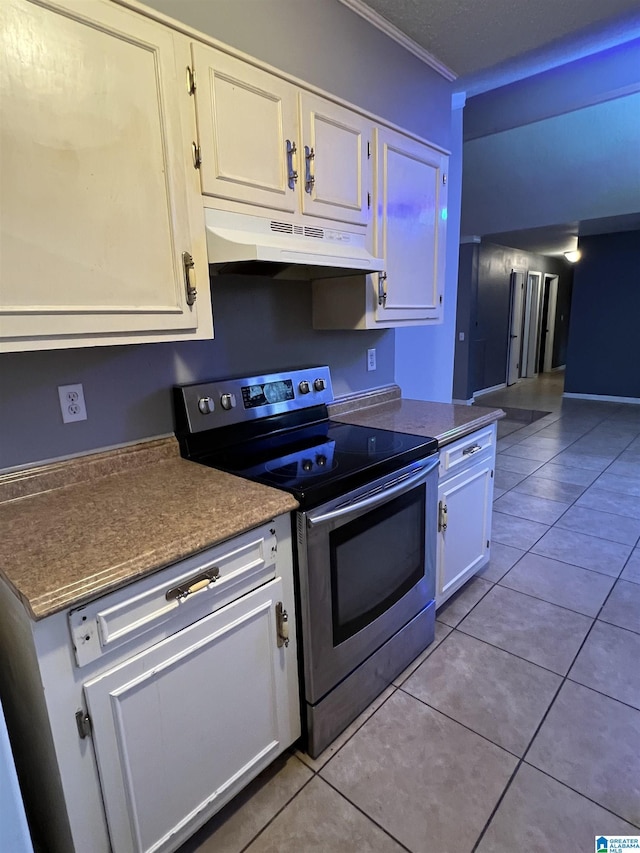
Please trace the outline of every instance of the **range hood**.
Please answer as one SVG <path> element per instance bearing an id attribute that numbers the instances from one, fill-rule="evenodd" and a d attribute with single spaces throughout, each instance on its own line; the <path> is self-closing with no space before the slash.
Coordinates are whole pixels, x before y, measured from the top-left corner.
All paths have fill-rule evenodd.
<path id="1" fill-rule="evenodd" d="M 262 217 L 205 208 L 205 221 L 209 264 L 213 272 L 267 275 L 276 278 L 299 279 L 312 279 L 379 272 L 385 268 L 384 259 L 373 256 L 365 249 L 365 235 L 339 228 L 329 228 L 312 224 L 287 221 L 285 217 Z"/>

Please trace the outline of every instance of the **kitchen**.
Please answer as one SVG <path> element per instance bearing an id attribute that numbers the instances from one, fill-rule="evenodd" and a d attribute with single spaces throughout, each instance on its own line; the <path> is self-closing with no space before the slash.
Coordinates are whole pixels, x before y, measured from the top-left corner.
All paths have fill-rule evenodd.
<path id="1" fill-rule="evenodd" d="M 256 363 L 273 368 L 329 361 L 338 395 L 394 383 L 404 386 L 403 374 L 414 374 L 413 365 L 397 361 L 405 335 L 413 347 L 418 339 L 424 358 L 415 371 L 414 384 L 423 388 L 422 397 L 439 401 L 450 399 L 453 343 L 454 311 L 445 307 L 455 303 L 457 245 L 451 234 L 456 234 L 456 156 L 449 174 L 447 269 L 444 291 L 444 322 L 437 326 L 398 331 L 314 332 L 311 328 L 311 294 L 308 284 L 217 276 L 212 285 L 216 335 L 215 341 L 85 350 L 3 355 L 11 401 L 19 401 L 3 451 L 7 466 L 26 464 L 172 433 L 173 421 L 167 390 L 171 384 L 254 371 Z M 383 41 L 387 62 L 383 74 L 373 59 L 380 51 L 382 36 L 365 28 L 341 8 L 333 10 L 340 20 L 317 22 L 316 36 L 324 25 L 333 58 L 312 82 L 455 152 L 458 145 L 449 128 L 449 83 L 411 59 L 394 45 Z M 86 395 L 89 420 L 66 427 L 59 425 L 55 386 L 82 381 Z M 343 37 L 345 62 L 356 62 L 358 70 L 333 80 L 338 33 Z M 366 350 L 373 347 L 377 352 L 375 381 L 367 370 Z M 354 27 L 365 32 L 361 56 L 353 56 Z M 424 114 L 424 92 L 430 93 L 434 111 Z M 384 94 L 407 90 L 407 104 Z M 295 55 L 296 46 L 288 42 L 282 56 Z M 297 48 L 305 47 L 305 61 L 310 61 L 308 46 L 303 38 Z M 294 70 L 302 79 L 309 80 L 311 73 Z M 364 78 L 366 92 L 354 91 Z M 248 53 L 260 56 L 260 52 L 246 46 Z M 273 58 L 273 66 L 282 67 L 283 63 Z M 272 39 L 264 39 L 264 45 L 274 46 Z"/>

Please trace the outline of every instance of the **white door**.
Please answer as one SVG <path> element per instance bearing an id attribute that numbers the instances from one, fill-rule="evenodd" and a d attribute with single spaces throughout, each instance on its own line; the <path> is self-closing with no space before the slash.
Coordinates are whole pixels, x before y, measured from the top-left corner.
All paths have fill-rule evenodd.
<path id="1" fill-rule="evenodd" d="M 492 457 L 478 461 L 465 471 L 442 482 L 438 489 L 439 512 L 437 605 L 441 603 L 473 575 L 487 556 L 490 547 L 492 480 Z"/>
<path id="2" fill-rule="evenodd" d="M 541 284 L 542 274 L 538 272 L 528 272 L 527 277 L 525 307 L 524 340 L 522 363 L 523 367 L 522 376 L 533 377 L 538 374 L 537 365 L 541 300 Z"/>
<path id="3" fill-rule="evenodd" d="M 113 853 L 174 850 L 282 750 L 288 731 L 288 719 L 285 656 L 291 651 L 277 645 L 275 604 L 282 599 L 282 581 L 278 578 L 88 682 L 85 689 Z"/>
<path id="4" fill-rule="evenodd" d="M 193 200 L 198 188 L 187 168 L 188 107 L 183 78 L 183 48 L 188 59 L 188 43 L 167 28 L 108 1 L 59 0 L 55 3 L 3 0 L 0 4 L 0 82 L 4 120 L 0 124 L 2 202 L 0 206 L 0 333 L 6 340 L 5 349 L 35 349 L 103 343 L 144 340 L 150 331 L 172 338 L 188 337 L 206 315 L 208 283 L 205 239 L 201 216 L 194 221 Z M 195 259 L 203 298 L 192 307 L 188 306 L 182 252 L 189 252 Z"/>
<path id="5" fill-rule="evenodd" d="M 371 122 L 359 114 L 308 92 L 300 92 L 300 118 L 302 130 L 302 144 L 299 160 L 303 213 L 356 225 L 366 225 L 370 222 L 369 162 L 372 128 Z"/>
<path id="6" fill-rule="evenodd" d="M 521 364 L 523 345 L 523 318 L 524 296 L 524 272 L 513 271 L 511 275 L 511 302 L 508 356 L 507 379 L 507 385 L 511 385 L 517 382 L 522 375 Z"/>
<path id="7" fill-rule="evenodd" d="M 402 325 L 402 321 L 415 322 L 442 319 L 447 203 L 446 171 L 447 161 L 446 155 L 422 143 L 385 128 L 378 128 L 375 135 L 376 175 L 374 198 L 376 212 L 375 229 L 375 253 L 387 259 L 386 277 L 378 282 L 378 298 L 376 302 L 376 319 L 380 324 Z"/>
<path id="8" fill-rule="evenodd" d="M 292 213 L 297 207 L 298 188 L 290 172 L 300 169 L 300 141 L 298 133 L 296 89 L 286 81 L 225 53 L 195 42 L 192 49 L 196 83 L 195 98 L 201 160 L 200 171 L 203 194 Z"/>
<path id="9" fill-rule="evenodd" d="M 544 333 L 544 359 L 543 366 L 544 372 L 548 372 L 552 370 L 553 364 L 553 351 L 557 305 L 558 281 L 558 276 L 545 276 L 549 288 L 548 303 Z"/>

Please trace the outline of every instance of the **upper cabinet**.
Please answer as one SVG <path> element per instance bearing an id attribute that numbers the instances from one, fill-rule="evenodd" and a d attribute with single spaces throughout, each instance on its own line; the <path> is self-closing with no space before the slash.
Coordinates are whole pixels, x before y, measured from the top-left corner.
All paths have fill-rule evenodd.
<path id="1" fill-rule="evenodd" d="M 447 154 L 438 149 L 389 128 L 377 127 L 374 133 L 374 216 L 373 253 L 385 258 L 387 266 L 384 273 L 363 277 L 328 279 L 313 284 L 313 320 L 315 328 L 326 329 L 382 328 L 442 322 L 447 205 Z"/>
<path id="2" fill-rule="evenodd" d="M 38 0 L 4 0 L 0 5 L 0 98 L 6 120 L 0 123 L 0 176 L 3 193 L 0 208 L 0 348 L 6 351 L 213 337 L 201 193 L 190 160 L 194 124 L 184 78 L 189 59 L 189 42 L 166 27 L 106 0 Z"/>
<path id="3" fill-rule="evenodd" d="M 219 50 L 195 42 L 192 47 L 198 140 L 194 145 L 203 194 L 216 200 L 205 200 L 205 205 L 256 214 L 262 212 L 258 208 L 293 214 L 299 213 L 366 229 L 370 221 L 369 169 L 368 158 L 371 147 L 372 123 L 360 114 L 304 90 L 275 75 Z"/>

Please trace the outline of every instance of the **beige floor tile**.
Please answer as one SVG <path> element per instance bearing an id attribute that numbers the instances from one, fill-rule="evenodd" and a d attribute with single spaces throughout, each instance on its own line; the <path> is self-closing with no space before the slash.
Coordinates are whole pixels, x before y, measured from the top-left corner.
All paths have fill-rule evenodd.
<path id="1" fill-rule="evenodd" d="M 500 580 L 500 585 L 544 600 L 586 615 L 596 617 L 615 581 L 614 578 L 532 553 L 528 553 Z"/>
<path id="2" fill-rule="evenodd" d="M 322 776 L 414 853 L 433 853 L 437 851 L 471 852 L 478 836 L 517 764 L 515 757 L 399 690 L 383 706 L 321 771 Z"/>
<path id="3" fill-rule="evenodd" d="M 596 483 L 590 486 L 578 500 L 577 505 L 591 508 L 621 516 L 625 516 L 633 519 L 640 520 L 640 496 L 615 492 L 599 487 Z"/>
<path id="4" fill-rule="evenodd" d="M 599 476 L 594 485 L 602 489 L 616 493 L 631 495 L 636 497 L 640 496 L 640 477 L 635 477 L 625 476 L 621 474 L 611 474 L 606 471 Z"/>
<path id="5" fill-rule="evenodd" d="M 519 756 L 523 755 L 562 681 L 561 677 L 497 648 L 456 631 L 452 633 L 428 660 L 424 662 L 404 684 L 402 689 L 497 744 Z"/>
<path id="6" fill-rule="evenodd" d="M 568 675 L 570 679 L 632 706 L 640 710 L 640 634 L 602 622 L 596 621 Z"/>
<path id="7" fill-rule="evenodd" d="M 603 512 L 581 505 L 578 501 L 556 522 L 555 527 L 589 534 L 594 534 L 601 538 L 627 545 L 635 545 L 640 535 L 640 519 L 614 515 L 609 512 Z"/>
<path id="8" fill-rule="evenodd" d="M 489 581 L 497 582 L 524 555 L 525 551 L 494 541 L 490 545 L 490 560 L 486 567 L 480 570 L 477 576 Z"/>
<path id="9" fill-rule="evenodd" d="M 561 465 L 597 472 L 603 472 L 611 462 L 615 460 L 615 455 L 600 455 L 574 450 L 575 445 L 572 445 L 570 449 L 563 451 L 555 457 L 554 462 Z"/>
<path id="10" fill-rule="evenodd" d="M 529 475 L 539 468 L 543 463 L 537 460 L 524 459 L 520 457 L 507 455 L 504 453 L 498 453 L 496 459 L 496 468 L 500 471 L 508 471 L 525 475 Z"/>
<path id="11" fill-rule="evenodd" d="M 619 580 L 614 587 L 599 616 L 600 620 L 640 633 L 640 584 Z"/>
<path id="12" fill-rule="evenodd" d="M 477 849 L 477 853 L 518 853 L 523 850 L 532 853 L 549 853 L 554 850 L 566 853 L 585 853 L 594 849 L 594 837 L 602 835 L 634 835 L 638 833 L 634 827 L 543 773 L 525 763 L 519 769 Z"/>
<path id="13" fill-rule="evenodd" d="M 568 680 L 562 687 L 531 747 L 526 756 L 526 761 L 628 821 L 640 826 L 640 712 L 617 701 Z"/>
<path id="14" fill-rule="evenodd" d="M 576 500 L 585 491 L 585 486 L 567 483 L 563 483 L 555 480 L 545 478 L 534 474 L 524 479 L 514 487 L 514 491 L 562 502 L 569 504 Z"/>
<path id="15" fill-rule="evenodd" d="M 593 623 L 592 619 L 538 599 L 496 585 L 458 626 L 459 630 L 562 675 L 566 674 L 587 632 Z"/>
<path id="16" fill-rule="evenodd" d="M 306 753 L 298 750 L 295 755 L 308 767 L 312 770 L 317 772 L 335 755 L 350 738 L 384 703 L 395 692 L 395 685 L 390 685 L 328 746 L 318 757 L 314 759 Z"/>
<path id="17" fill-rule="evenodd" d="M 581 468 L 576 468 L 555 462 L 551 462 L 544 465 L 536 471 L 536 476 L 554 480 L 554 481 L 576 485 L 589 486 L 598 476 L 598 472 L 591 471 Z"/>
<path id="18" fill-rule="evenodd" d="M 496 469 L 494 476 L 494 486 L 507 491 L 520 482 L 528 475 L 523 473 L 519 473 L 508 471 L 503 471 Z"/>
<path id="19" fill-rule="evenodd" d="M 312 780 L 247 849 L 246 853 L 315 853 L 329 853 L 333 851 L 344 853 L 399 853 L 403 849 L 391 838 L 343 797 L 317 776 Z"/>
<path id="20" fill-rule="evenodd" d="M 631 551 L 631 546 L 607 540 L 594 536 L 555 526 L 534 544 L 531 550 L 535 553 L 615 577 L 619 575 Z"/>
<path id="21" fill-rule="evenodd" d="M 557 521 L 560 517 L 569 507 L 570 503 L 557 501 L 526 494 L 513 490 L 494 502 L 494 509 L 503 513 L 549 525 Z"/>
<path id="22" fill-rule="evenodd" d="M 438 620 L 453 628 L 459 623 L 491 588 L 493 583 L 479 577 L 475 577 L 470 580 L 443 605 L 437 611 Z"/>
<path id="23" fill-rule="evenodd" d="M 225 807 L 206 824 L 185 844 L 181 847 L 179 853 L 239 853 L 297 793 L 314 775 L 294 756 L 287 753 L 277 759 Z"/>
<path id="24" fill-rule="evenodd" d="M 494 509 L 492 517 L 492 541 L 524 550 L 529 550 L 549 529 L 548 525 L 499 512 Z"/>
<path id="25" fill-rule="evenodd" d="M 620 579 L 640 584 L 640 548 L 636 548 L 632 553 L 628 560 L 622 573 Z"/>

